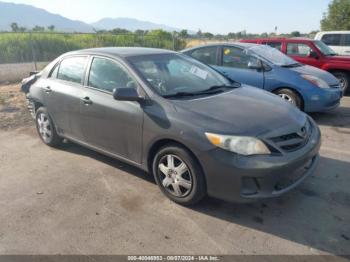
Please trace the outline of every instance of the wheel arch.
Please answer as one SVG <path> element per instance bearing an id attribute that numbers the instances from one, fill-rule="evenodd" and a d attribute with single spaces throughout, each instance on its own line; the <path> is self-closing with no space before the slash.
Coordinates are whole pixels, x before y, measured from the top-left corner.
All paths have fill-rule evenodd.
<path id="1" fill-rule="evenodd" d="M 185 144 L 173 139 L 163 138 L 165 139 L 160 139 L 154 142 L 149 149 L 147 153 L 148 153 L 147 158 L 147 168 L 150 174 L 151 173 L 153 172 L 152 168 L 153 160 L 156 154 L 160 149 L 161 148 L 167 145 L 176 145 L 183 148 L 187 150 L 197 163 L 201 169 L 202 172 L 204 176 L 205 182 L 206 185 L 206 175 L 200 161 L 193 151 L 185 145 Z"/>
<path id="2" fill-rule="evenodd" d="M 302 106 L 301 104 L 303 111 L 305 108 L 305 100 L 302 94 L 296 89 L 292 87 L 278 87 L 271 91 L 272 93 L 276 93 L 278 91 L 284 89 L 288 89 L 294 92 L 298 95 L 301 100 Z"/>

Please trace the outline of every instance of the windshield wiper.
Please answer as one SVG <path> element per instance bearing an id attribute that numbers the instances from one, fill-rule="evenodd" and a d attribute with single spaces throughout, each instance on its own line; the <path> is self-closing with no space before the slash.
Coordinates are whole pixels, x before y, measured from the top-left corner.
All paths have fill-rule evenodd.
<path id="1" fill-rule="evenodd" d="M 173 94 L 163 95 L 164 98 L 178 98 L 183 97 L 194 96 L 210 94 L 214 94 L 219 93 L 224 91 L 221 89 L 228 89 L 226 88 L 232 89 L 240 87 L 241 86 L 240 84 L 236 86 L 232 85 L 223 85 L 211 86 L 210 88 L 197 92 L 178 92 Z"/>
<path id="2" fill-rule="evenodd" d="M 294 63 L 292 64 L 282 65 L 282 67 L 289 68 L 294 67 L 298 67 L 302 65 L 299 63 Z"/>
<path id="3" fill-rule="evenodd" d="M 174 98 L 181 97 L 194 96 L 198 94 L 198 93 L 182 92 L 178 92 L 176 93 L 165 95 L 162 96 L 165 98 Z"/>

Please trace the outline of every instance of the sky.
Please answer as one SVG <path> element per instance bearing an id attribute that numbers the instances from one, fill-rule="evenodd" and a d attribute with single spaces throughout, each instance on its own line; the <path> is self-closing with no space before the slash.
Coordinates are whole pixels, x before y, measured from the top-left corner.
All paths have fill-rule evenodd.
<path id="1" fill-rule="evenodd" d="M 89 23 L 95 22 L 104 17 L 129 17 L 152 22 L 159 23 L 178 28 L 184 28 L 195 31 L 200 29 L 204 32 L 220 33 L 237 32 L 245 30 L 250 33 L 274 32 L 276 25 L 278 28 L 278 33 L 287 33 L 293 31 L 308 32 L 319 29 L 322 16 L 331 0 L 212 0 L 98 0 L 13 0 L 8 2 L 29 4 L 66 17 L 71 19 L 83 21 Z"/>

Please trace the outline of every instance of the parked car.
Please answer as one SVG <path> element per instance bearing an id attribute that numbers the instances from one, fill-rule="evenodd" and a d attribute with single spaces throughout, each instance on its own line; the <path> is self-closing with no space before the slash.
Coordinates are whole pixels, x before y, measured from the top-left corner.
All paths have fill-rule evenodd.
<path id="1" fill-rule="evenodd" d="M 304 38 L 260 38 L 262 39 L 244 40 L 240 42 L 261 44 L 268 45 L 277 49 L 291 57 L 298 62 L 319 68 L 329 72 L 335 76 L 339 81 L 344 93 L 348 93 L 350 89 L 349 87 L 350 79 L 350 57 L 343 56 L 339 56 L 329 47 L 321 41 Z"/>
<path id="2" fill-rule="evenodd" d="M 339 81 L 329 73 L 319 69 L 301 64 L 290 58 L 274 48 L 267 46 L 252 44 L 242 43 L 228 44 L 221 44 L 207 45 L 185 50 L 182 52 L 188 55 L 210 65 L 222 73 L 239 82 L 266 90 L 278 95 L 287 101 L 290 102 L 306 112 L 318 112 L 333 109 L 339 105 L 342 95 L 342 91 L 339 85 Z"/>
<path id="3" fill-rule="evenodd" d="M 337 54 L 345 56 L 350 56 L 350 31 L 325 31 L 321 32 L 318 32 L 315 37 L 315 40 L 320 40 L 334 50 Z"/>
<path id="4" fill-rule="evenodd" d="M 208 66 L 182 54 L 164 50 L 140 48 L 102 48 L 77 51 L 65 54 L 50 63 L 38 76 L 23 80 L 22 89 L 28 92 L 26 96 L 35 119 L 38 134 L 44 143 L 50 146 L 57 146 L 64 138 L 112 157 L 119 159 L 153 174 L 160 189 L 171 200 L 184 205 L 194 204 L 207 194 L 211 196 L 230 201 L 248 201 L 278 196 L 294 188 L 313 172 L 319 159 L 320 137 L 319 128 L 311 118 L 290 104 L 267 92 L 231 81 Z"/>

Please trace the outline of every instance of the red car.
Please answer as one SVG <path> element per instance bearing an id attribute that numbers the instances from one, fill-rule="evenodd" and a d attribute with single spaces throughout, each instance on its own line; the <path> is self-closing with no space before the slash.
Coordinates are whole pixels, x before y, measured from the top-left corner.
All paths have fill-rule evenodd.
<path id="1" fill-rule="evenodd" d="M 342 56 L 338 56 L 334 51 L 321 41 L 317 40 L 313 40 L 306 38 L 260 38 L 258 39 L 241 40 L 241 42 L 249 43 L 264 44 L 276 48 L 301 63 L 307 64 L 327 71 L 331 73 L 340 80 L 340 84 L 344 91 L 344 93 L 350 91 L 349 85 L 350 81 L 350 57 Z"/>

